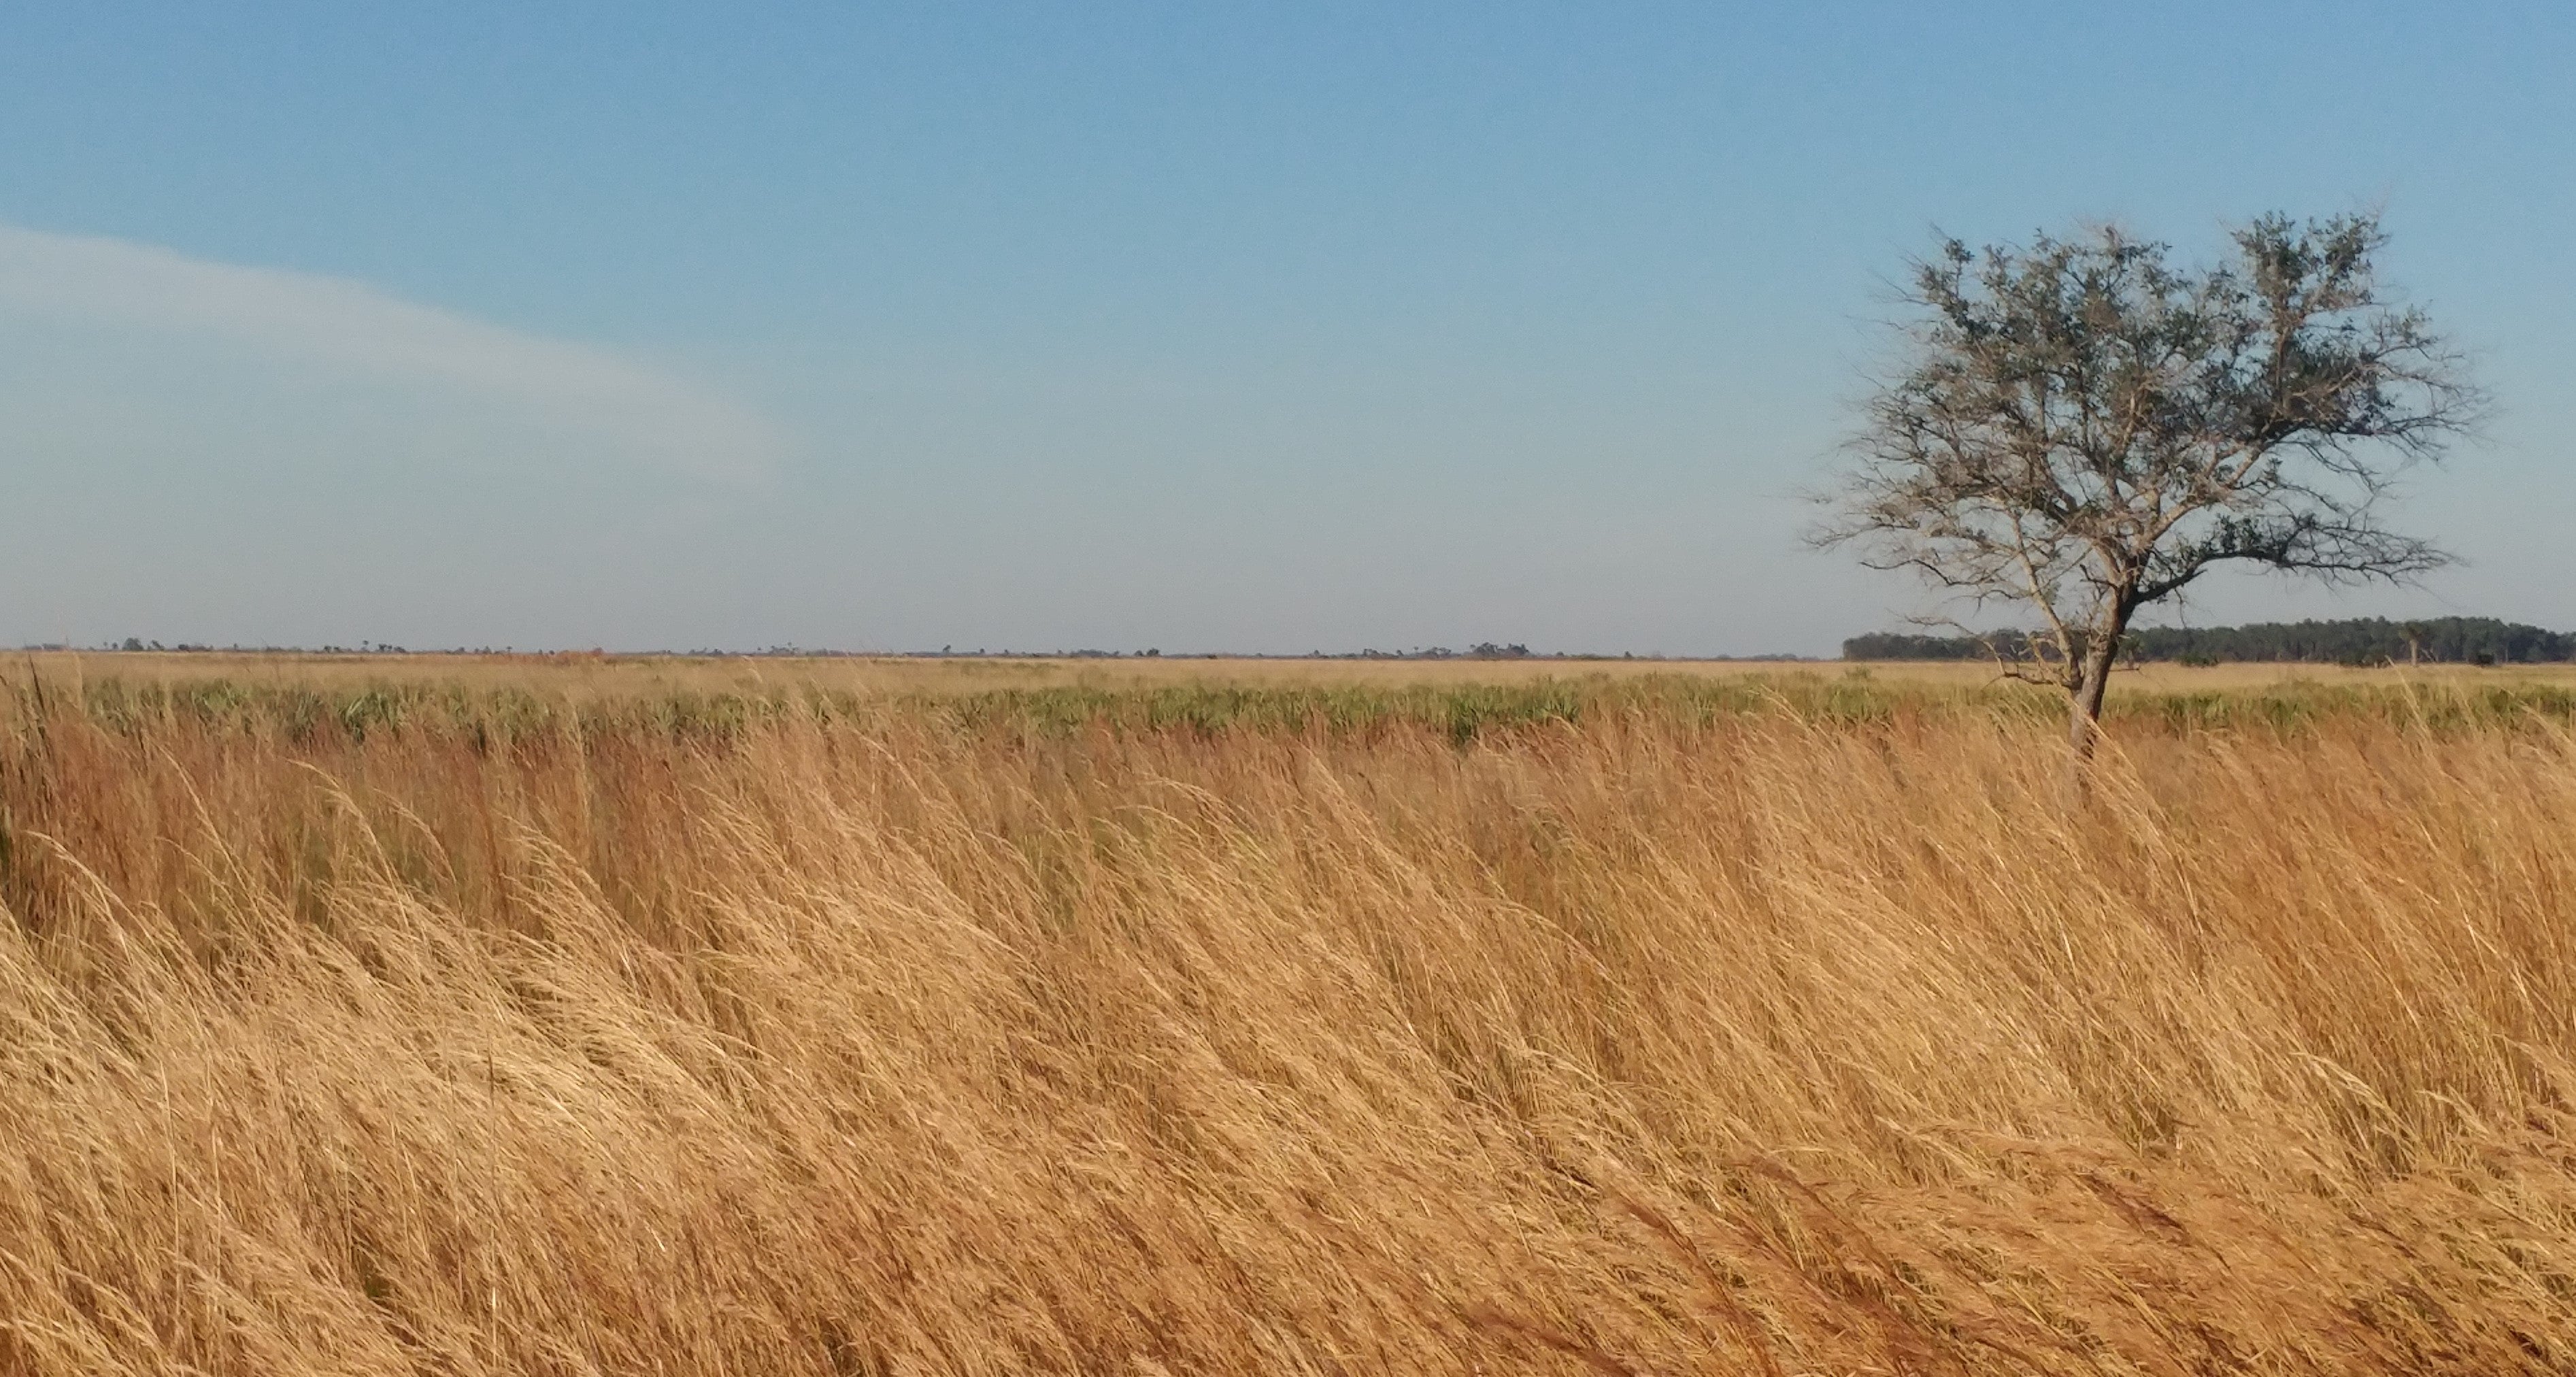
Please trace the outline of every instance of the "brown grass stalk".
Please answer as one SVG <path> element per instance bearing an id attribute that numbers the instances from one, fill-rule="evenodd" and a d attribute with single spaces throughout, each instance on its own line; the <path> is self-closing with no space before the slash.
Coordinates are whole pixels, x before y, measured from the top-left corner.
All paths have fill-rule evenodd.
<path id="1" fill-rule="evenodd" d="M 2480 1373 L 2576 1372 L 2576 746 L 2549 724 L 2438 730 L 2383 713 L 2323 718 L 2294 733 L 2125 725 L 2083 810 L 2061 807 L 2047 722 L 1965 708 L 1829 721 L 1791 705 L 1704 720 L 1626 711 L 1494 731 L 995 731 L 914 707 L 769 717 L 711 736 L 622 719 L 493 736 L 425 718 L 359 733 L 184 716 L 103 719 L 63 692 L 0 717 L 0 1373 L 1644 1372 Z"/>

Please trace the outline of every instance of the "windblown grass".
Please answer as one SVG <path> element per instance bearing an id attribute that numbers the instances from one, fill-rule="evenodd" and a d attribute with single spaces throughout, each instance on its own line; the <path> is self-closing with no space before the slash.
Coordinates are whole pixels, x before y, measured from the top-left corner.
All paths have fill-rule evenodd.
<path id="1" fill-rule="evenodd" d="M 2130 700 L 2093 796 L 2067 807 L 2045 705 L 1991 690 L 1812 680 L 1240 686 L 549 696 L 491 687 L 87 684 L 0 713 L 0 1371 L 254 1373 L 1612 1371 L 1695 1372 L 2568 1372 L 2576 1350 L 2576 739 L 2554 690 L 2301 689 L 2207 704 Z"/>

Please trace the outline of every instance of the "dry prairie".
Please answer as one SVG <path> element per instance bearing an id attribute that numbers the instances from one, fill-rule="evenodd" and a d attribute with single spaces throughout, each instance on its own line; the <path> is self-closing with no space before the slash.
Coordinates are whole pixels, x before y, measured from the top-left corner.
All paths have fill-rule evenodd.
<path id="1" fill-rule="evenodd" d="M 1940 674 L 1610 668 L 1569 688 L 1521 665 L 875 662 L 219 662 L 46 660 L 10 684 L 0 741 L 0 1372 L 260 1373 L 951 1372 L 2483 1373 L 2576 1371 L 2576 748 L 2564 676 L 2194 672 L 2136 682 L 2090 795 L 2067 798 L 2046 712 Z M 2229 693 L 2297 710 L 2210 712 Z"/>
<path id="2" fill-rule="evenodd" d="M 71 684 L 90 678 L 163 684 L 205 680 L 350 691 L 391 684 L 518 690 L 554 698 L 631 697 L 665 693 L 761 693 L 805 689 L 865 695 L 950 694 L 998 689 L 1313 686 L 1379 688 L 1407 686 L 1506 685 L 1564 679 L 1840 679 L 1860 672 L 1879 680 L 1965 689 L 1997 681 L 1993 667 L 1979 663 L 1620 659 L 1341 659 L 1205 657 L 873 656 L 420 653 L 416 654 L 188 653 L 43 651 L 15 657 L 20 670 Z M 2160 662 L 2124 671 L 2115 681 L 2114 695 L 2227 692 L 2288 687 L 2542 685 L 2576 690 L 2576 665 L 2353 667 L 2324 664 L 2235 664 L 2195 667 Z"/>

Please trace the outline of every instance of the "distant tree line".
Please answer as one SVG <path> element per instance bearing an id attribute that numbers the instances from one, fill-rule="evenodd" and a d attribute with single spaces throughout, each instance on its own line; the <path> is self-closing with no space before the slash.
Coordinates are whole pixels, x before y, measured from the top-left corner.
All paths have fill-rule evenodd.
<path id="1" fill-rule="evenodd" d="M 2211 664 L 2225 662 L 2305 662 L 2363 665 L 2410 661 L 2482 664 L 2576 661 L 2576 635 L 2492 618 L 2446 617 L 2410 621 L 2370 618 L 2205 628 L 2132 628 L 2123 638 L 2120 655 L 2131 660 Z M 2039 658 L 2048 648 L 2035 645 L 2030 632 L 2001 632 L 1984 636 L 1875 633 L 1848 638 L 1841 648 L 1846 660 L 1981 660 L 2000 654 L 2013 659 Z"/>

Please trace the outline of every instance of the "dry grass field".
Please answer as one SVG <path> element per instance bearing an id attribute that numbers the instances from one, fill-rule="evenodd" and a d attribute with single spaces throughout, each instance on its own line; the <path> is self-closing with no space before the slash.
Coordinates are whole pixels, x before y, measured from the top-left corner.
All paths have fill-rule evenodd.
<path id="1" fill-rule="evenodd" d="M 12 658 L 15 673 L 41 672 L 48 680 L 76 684 L 93 677 L 135 685 L 220 681 L 242 685 L 354 692 L 401 685 L 521 691 L 556 699 L 630 698 L 660 694 L 750 694 L 799 690 L 870 695 L 971 693 L 998 689 L 1254 687 L 1258 688 L 1504 685 L 1571 679 L 1814 680 L 1865 674 L 1875 679 L 1953 689 L 1975 688 L 1997 678 L 1991 666 L 1977 663 L 1770 661 L 1380 659 L 775 656 L 739 657 L 600 654 L 322 654 L 41 652 Z M 2236 664 L 2199 668 L 2155 663 L 2122 673 L 2118 685 L 2126 695 L 2261 691 L 2288 688 L 2418 685 L 2445 689 L 2550 686 L 2576 690 L 2576 664 L 2358 669 L 2326 665 Z"/>
<path id="2" fill-rule="evenodd" d="M 0 704 L 0 1373 L 1620 1373 L 2496 1373 L 2576 1369 L 2576 678 L 2537 672 L 2152 671 L 2121 690 L 2095 786 L 2069 798 L 2048 703 L 1960 671 L 1604 664 L 85 658 L 11 662 Z"/>

